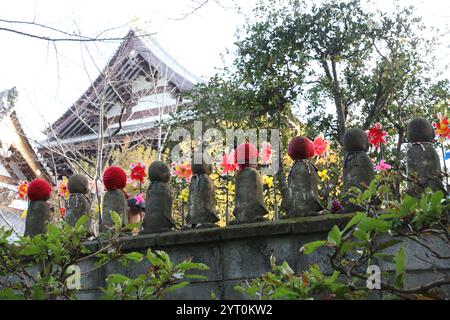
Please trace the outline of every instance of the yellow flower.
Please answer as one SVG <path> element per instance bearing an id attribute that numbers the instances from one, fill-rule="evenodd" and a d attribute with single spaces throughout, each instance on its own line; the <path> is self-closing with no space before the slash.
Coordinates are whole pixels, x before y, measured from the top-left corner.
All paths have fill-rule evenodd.
<path id="1" fill-rule="evenodd" d="M 186 202 L 188 201 L 189 191 L 189 190 L 190 189 L 186 188 L 182 190 L 179 195 L 178 198 L 183 201 Z"/>
<path id="2" fill-rule="evenodd" d="M 328 161 L 331 163 L 336 163 L 337 161 L 336 155 L 333 153 L 331 153 L 328 157 Z"/>
<path id="3" fill-rule="evenodd" d="M 325 157 L 320 157 L 317 161 L 316 163 L 319 165 L 325 165 L 327 161 L 326 161 Z"/>
<path id="4" fill-rule="evenodd" d="M 235 190 L 235 186 L 234 183 L 233 183 L 230 181 L 229 180 L 227 188 L 229 192 L 233 192 Z"/>
<path id="5" fill-rule="evenodd" d="M 24 210 L 22 213 L 20 218 L 23 219 L 25 219 L 27 215 L 27 210 Z"/>
<path id="6" fill-rule="evenodd" d="M 318 175 L 321 179 L 321 181 L 329 180 L 330 178 L 327 174 L 327 169 L 323 169 L 325 170 L 318 171 Z"/>
<path id="7" fill-rule="evenodd" d="M 267 184 L 269 187 L 273 187 L 274 185 L 273 181 L 273 177 L 270 177 L 266 175 L 264 175 L 263 174 L 262 179 L 263 184 Z"/>

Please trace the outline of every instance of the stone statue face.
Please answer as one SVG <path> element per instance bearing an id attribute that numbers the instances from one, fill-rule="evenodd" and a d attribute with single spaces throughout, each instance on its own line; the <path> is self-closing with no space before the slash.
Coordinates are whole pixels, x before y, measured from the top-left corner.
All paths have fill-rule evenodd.
<path id="1" fill-rule="evenodd" d="M 353 128 L 348 130 L 347 130 L 344 135 L 343 141 L 344 151 L 349 152 L 359 151 L 366 152 L 369 150 L 369 141 L 366 132 L 361 129 L 357 128 Z"/>
<path id="2" fill-rule="evenodd" d="M 168 182 L 170 179 L 170 170 L 168 166 L 164 163 L 160 161 L 155 161 L 149 166 L 148 173 L 149 179 L 152 181 Z"/>
<path id="3" fill-rule="evenodd" d="M 84 176 L 79 174 L 75 174 L 70 177 L 68 181 L 68 189 L 70 193 L 75 193 L 88 194 L 89 190 L 89 185 L 87 177 Z"/>
<path id="4" fill-rule="evenodd" d="M 407 128 L 407 133 L 408 139 L 410 143 L 421 142 L 433 142 L 435 135 L 434 129 L 430 122 L 426 119 L 418 117 L 410 121 Z"/>
<path id="5" fill-rule="evenodd" d="M 209 175 L 212 171 L 212 165 L 202 163 L 204 164 L 192 164 L 191 166 L 193 174 L 205 174 Z"/>

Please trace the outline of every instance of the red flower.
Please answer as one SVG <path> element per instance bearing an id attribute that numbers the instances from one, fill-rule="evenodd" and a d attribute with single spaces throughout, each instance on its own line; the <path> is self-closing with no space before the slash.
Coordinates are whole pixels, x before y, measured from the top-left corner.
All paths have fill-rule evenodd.
<path id="1" fill-rule="evenodd" d="M 50 197 L 52 190 L 50 184 L 46 181 L 42 179 L 36 179 L 32 181 L 31 181 L 28 187 L 27 193 L 29 201 L 47 201 Z"/>
<path id="2" fill-rule="evenodd" d="M 60 208 L 59 209 L 62 219 L 63 218 L 65 217 L 66 209 L 62 207 Z"/>
<path id="3" fill-rule="evenodd" d="M 381 144 L 386 144 L 385 136 L 387 136 L 387 132 L 383 131 L 380 123 L 377 123 L 374 127 L 370 128 L 368 132 L 367 131 L 369 142 L 372 145 L 377 149 L 375 150 L 379 150 Z"/>
<path id="4" fill-rule="evenodd" d="M 144 181 L 145 176 L 146 178 L 145 165 L 141 164 L 141 162 L 138 162 L 137 164 L 132 163 L 130 166 L 131 170 L 131 179 L 135 181 L 140 181 L 142 184 Z"/>
<path id="5" fill-rule="evenodd" d="M 28 182 L 26 181 L 22 181 L 19 183 L 18 190 L 18 195 L 20 199 L 25 199 L 25 198 L 27 195 L 28 186 Z"/>
<path id="6" fill-rule="evenodd" d="M 257 164 L 258 152 L 257 148 L 252 144 L 248 143 L 241 143 L 236 149 L 234 157 L 240 171 L 246 167 L 250 166 L 254 166 Z"/>
<path id="7" fill-rule="evenodd" d="M 103 182 L 107 190 L 111 190 L 122 189 L 126 186 L 127 178 L 126 172 L 120 167 L 118 166 L 111 166 L 104 171 L 103 178 Z"/>
<path id="8" fill-rule="evenodd" d="M 315 153 L 315 147 L 313 143 L 307 137 L 299 136 L 294 138 L 290 141 L 290 142 L 288 146 L 288 155 L 294 160 L 307 159 L 313 157 Z"/>
<path id="9" fill-rule="evenodd" d="M 323 154 L 327 151 L 329 143 L 323 138 L 323 135 L 319 135 L 321 136 L 316 137 L 313 142 L 314 146 L 314 152 L 316 156 L 319 156 Z"/>
<path id="10" fill-rule="evenodd" d="M 229 154 L 225 153 L 222 158 L 222 162 L 218 165 L 222 168 L 222 175 L 226 174 L 227 173 L 233 173 L 237 168 L 237 164 L 235 161 L 235 150 L 232 150 Z"/>

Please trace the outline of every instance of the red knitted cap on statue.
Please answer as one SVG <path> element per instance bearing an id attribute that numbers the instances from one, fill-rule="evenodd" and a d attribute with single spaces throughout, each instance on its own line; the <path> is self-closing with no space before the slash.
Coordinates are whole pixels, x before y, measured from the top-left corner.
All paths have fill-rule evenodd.
<path id="1" fill-rule="evenodd" d="M 288 146 L 288 155 L 294 160 L 308 159 L 314 156 L 314 150 L 315 150 L 313 142 L 310 141 L 307 137 L 299 136 L 294 138 L 293 138 L 290 142 Z"/>
<path id="2" fill-rule="evenodd" d="M 103 182 L 106 189 L 109 190 L 123 189 L 126 185 L 127 181 L 127 175 L 126 173 L 121 167 L 117 166 L 111 166 L 104 171 L 103 178 Z"/>
<path id="3" fill-rule="evenodd" d="M 29 183 L 27 193 L 28 199 L 31 201 L 47 201 L 50 197 L 52 190 L 52 188 L 48 182 L 42 179 L 35 179 Z"/>
<path id="4" fill-rule="evenodd" d="M 256 147 L 252 144 L 246 143 L 244 143 L 239 145 L 236 149 L 235 154 L 234 152 L 235 161 L 238 165 L 240 170 L 241 170 L 246 167 L 251 166 L 256 166 L 257 162 L 258 155 L 258 151 Z"/>

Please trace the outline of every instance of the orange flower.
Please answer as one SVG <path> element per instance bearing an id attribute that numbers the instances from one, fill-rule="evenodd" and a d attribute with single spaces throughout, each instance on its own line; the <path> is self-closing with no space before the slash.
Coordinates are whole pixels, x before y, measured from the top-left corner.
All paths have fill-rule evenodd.
<path id="1" fill-rule="evenodd" d="M 450 139 L 450 128 L 449 123 L 445 115 L 443 115 L 440 113 L 438 113 L 438 122 L 432 123 L 436 130 L 436 133 L 439 137 L 441 142 L 443 142 L 447 139 Z"/>
<path id="2" fill-rule="evenodd" d="M 22 181 L 19 183 L 18 190 L 18 195 L 20 199 L 25 199 L 27 195 L 28 186 L 28 182 L 26 181 Z"/>
<path id="3" fill-rule="evenodd" d="M 58 197 L 60 197 L 67 198 L 69 195 L 68 185 L 68 181 L 67 177 L 63 177 L 63 179 L 58 182 Z"/>
<path id="4" fill-rule="evenodd" d="M 181 180 L 185 179 L 186 181 L 190 181 L 191 175 L 192 177 L 192 172 L 191 165 L 189 164 L 179 164 L 173 163 L 172 165 L 174 168 L 174 175 L 177 176 L 178 179 Z"/>

